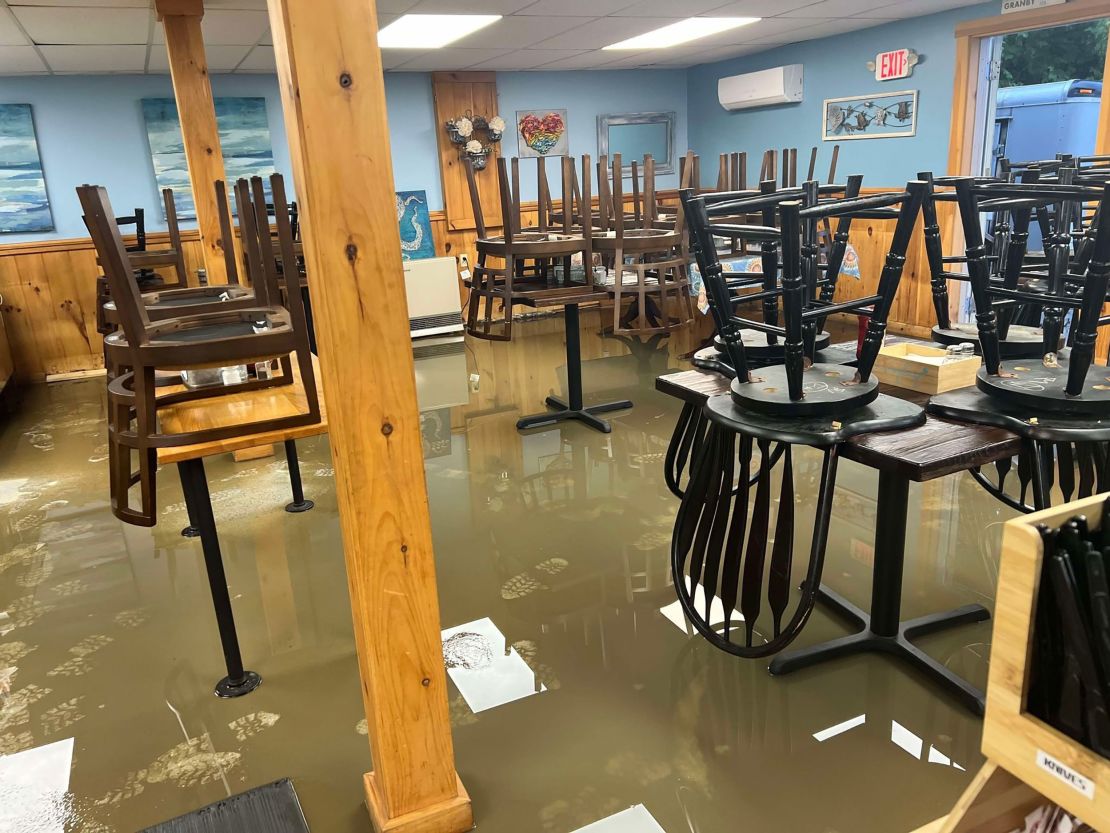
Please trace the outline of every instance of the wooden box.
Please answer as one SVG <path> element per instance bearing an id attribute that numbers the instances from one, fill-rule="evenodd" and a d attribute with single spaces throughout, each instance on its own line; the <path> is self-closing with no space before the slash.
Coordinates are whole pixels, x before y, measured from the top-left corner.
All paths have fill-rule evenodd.
<path id="1" fill-rule="evenodd" d="M 945 350 L 927 345 L 910 342 L 902 342 L 884 347 L 880 350 L 874 369 L 879 380 L 886 384 L 927 394 L 936 394 L 974 385 L 981 359 L 978 355 L 949 361 Z"/>
<path id="2" fill-rule="evenodd" d="M 1025 712 L 1032 634 L 1044 548 L 1034 525 L 1043 523 L 1056 528 L 1074 515 L 1085 514 L 1093 528 L 1097 528 L 1106 494 L 1078 501 L 1009 521 L 1005 524 L 995 613 L 982 750 L 987 757 L 1041 794 L 1100 831 L 1110 830 L 1110 761 Z"/>

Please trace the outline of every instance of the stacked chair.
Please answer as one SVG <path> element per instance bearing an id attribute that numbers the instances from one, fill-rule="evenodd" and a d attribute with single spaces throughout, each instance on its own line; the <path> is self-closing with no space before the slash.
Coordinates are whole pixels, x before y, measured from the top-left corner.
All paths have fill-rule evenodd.
<path id="1" fill-rule="evenodd" d="M 550 230 L 548 224 L 551 215 L 543 168 L 538 166 L 539 196 L 539 226 L 533 229 L 522 229 L 519 166 L 519 160 L 512 159 L 513 176 L 510 180 L 508 161 L 503 158 L 496 160 L 503 227 L 501 235 L 491 237 L 488 233 L 472 165 L 465 161 L 477 232 L 477 260 L 466 283 L 469 292 L 465 323 L 467 334 L 487 340 L 508 341 L 512 336 L 513 307 L 520 304 L 534 306 L 545 302 L 556 303 L 559 295 L 568 292 L 580 292 L 583 285 L 589 282 L 588 270 L 579 282 L 573 278 L 572 260 L 579 255 L 586 270 L 592 261 L 592 222 L 575 225 L 576 216 L 591 216 L 589 186 L 589 157 L 584 158 L 583 182 L 584 190 L 580 205 L 585 210 L 576 213 L 573 185 L 573 161 L 566 156 L 562 160 L 562 231 Z"/>
<path id="2" fill-rule="evenodd" d="M 670 227 L 656 222 L 655 175 L 653 159 L 647 155 L 644 160 L 645 210 L 640 207 L 637 171 L 633 173 L 634 194 L 632 214 L 627 213 L 623 185 L 623 171 L 621 154 L 614 154 L 611 168 L 611 181 L 604 157 L 599 167 L 600 217 L 601 230 L 593 239 L 594 250 L 601 256 L 605 277 L 601 285 L 613 299 L 613 335 L 649 335 L 669 332 L 677 326 L 686 326 L 694 320 L 687 274 L 688 255 L 681 209 Z M 670 311 L 678 311 L 680 318 L 671 318 Z M 632 298 L 625 310 L 625 298 Z"/>
<path id="3" fill-rule="evenodd" d="M 612 332 L 619 336 L 665 334 L 693 319 L 689 295 L 687 243 L 681 212 L 670 214 L 660 210 L 655 184 L 655 163 L 649 155 L 632 168 L 632 207 L 627 206 L 624 188 L 625 173 L 620 157 L 599 159 L 596 170 L 598 207 L 594 209 L 592 159 L 586 154 L 579 167 L 571 156 L 561 158 L 561 200 L 553 200 L 544 157 L 536 160 L 538 212 L 535 225 L 527 228 L 522 221 L 520 159 L 498 159 L 497 172 L 503 227 L 500 235 L 489 234 L 473 166 L 464 161 L 477 231 L 477 260 L 464 283 L 469 291 L 465 320 L 467 333 L 481 339 L 510 341 L 514 306 L 558 305 L 560 298 L 595 288 L 607 292 L 613 300 Z"/>
<path id="4" fill-rule="evenodd" d="M 782 649 L 797 636 L 811 613 L 819 587 L 829 527 L 840 443 L 859 434 L 917 426 L 925 420 L 919 406 L 878 394 L 878 381 L 872 373 L 927 185 L 910 181 L 905 191 L 865 197 L 847 196 L 822 200 L 819 184 L 811 180 L 795 190 L 698 195 L 692 187 L 681 192 L 693 252 L 715 308 L 723 351 L 735 373 L 729 393 L 711 397 L 701 411 L 705 428 L 678 513 L 672 544 L 672 577 L 683 609 L 698 631 L 717 648 L 742 657 L 765 657 Z M 825 219 L 843 229 L 854 219 L 894 220 L 896 225 L 875 295 L 840 303 L 825 295 L 818 276 L 819 228 Z M 736 233 L 735 217 L 757 215 L 775 220 L 743 228 L 746 240 L 775 244 L 781 255 L 782 284 L 769 291 L 782 306 L 782 325 L 740 318 L 732 310 L 735 301 L 719 260 L 714 237 Z M 810 551 L 800 598 L 791 612 L 794 552 L 794 495 L 793 446 L 801 444 L 821 449 L 823 457 Z M 857 368 L 814 361 L 813 335 L 824 317 L 835 312 L 855 313 L 869 318 Z M 743 333 L 751 328 L 782 340 L 783 364 L 755 369 L 749 364 Z M 772 521 L 772 465 L 782 459 L 778 517 Z M 723 627 L 710 619 L 712 601 L 719 591 L 725 614 Z M 759 622 L 763 611 L 770 612 L 770 627 Z M 728 618 L 738 609 L 743 623 Z M 766 542 L 774 538 L 768 562 Z"/>
<path id="5" fill-rule="evenodd" d="M 1017 509 L 1030 512 L 1051 505 L 1053 484 L 1058 483 L 1065 500 L 1110 489 L 1110 427 L 1110 381 L 1106 369 L 1094 363 L 1097 332 L 1110 322 L 1102 313 L 1110 277 L 1110 231 L 1105 220 L 1110 202 L 1110 172 L 1103 158 L 1065 159 L 1018 165 L 1019 180 L 958 178 L 945 182 L 954 189 L 965 245 L 966 276 L 975 306 L 975 325 L 983 361 L 975 387 L 932 397 L 929 411 L 953 419 L 1008 428 L 1023 438 L 1026 447 L 1016 462 L 1021 492 L 1016 499 L 1004 489 L 1013 462 L 998 464 L 993 481 L 980 471 L 975 476 L 995 496 Z M 1003 349 L 1010 311 L 1022 304 L 1041 310 L 1041 338 L 1034 358 L 1012 359 Z M 981 216 L 988 212 L 1009 214 L 1008 241 L 996 231 L 993 251 L 982 233 Z M 1027 253 L 1023 237 L 1033 217 L 1043 239 L 1043 253 Z M 1025 498 L 1031 486 L 1032 506 Z"/>
<path id="6" fill-rule="evenodd" d="M 113 511 L 121 520 L 148 527 L 156 523 L 155 484 L 158 448 L 189 445 L 319 422 L 320 412 L 308 339 L 308 326 L 301 293 L 285 286 L 279 263 L 295 263 L 297 257 L 282 176 L 274 174 L 270 179 L 276 218 L 276 238 L 270 233 L 262 179 L 240 180 L 235 189 L 247 272 L 254 290 L 232 285 L 142 294 L 104 187 L 83 185 L 76 190 L 111 293 L 110 317 L 119 327 L 103 340 L 108 370 L 110 491 Z M 293 384 L 295 360 L 304 387 L 307 407 L 303 413 L 249 423 L 170 434 L 160 431 L 159 410 L 170 405 L 267 387 Z M 278 360 L 281 373 L 269 379 L 249 376 L 245 383 L 171 391 L 159 395 L 154 382 L 157 371 L 200 370 L 270 362 Z M 139 486 L 138 504 L 133 502 L 131 488 Z"/>
<path id="7" fill-rule="evenodd" d="M 136 208 L 131 215 L 114 217 L 117 228 L 135 226 L 134 243 L 124 246 L 135 280 L 143 291 L 162 289 L 166 290 L 186 287 L 188 283 L 180 231 L 172 189 L 166 188 L 162 193 L 170 245 L 166 249 L 148 250 L 144 209 Z M 111 297 L 107 279 L 102 275 L 97 278 L 96 301 L 96 316 L 97 332 L 104 336 L 114 330 L 116 322 L 108 321 L 105 315 L 105 306 Z M 169 283 L 157 269 L 173 268 L 172 279 Z"/>

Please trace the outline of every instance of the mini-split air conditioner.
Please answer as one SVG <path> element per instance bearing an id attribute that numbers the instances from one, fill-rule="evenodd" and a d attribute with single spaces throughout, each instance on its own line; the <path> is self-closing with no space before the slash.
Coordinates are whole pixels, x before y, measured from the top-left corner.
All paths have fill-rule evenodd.
<path id="1" fill-rule="evenodd" d="M 463 326 L 460 306 L 457 264 L 454 257 L 438 257 L 425 259 L 404 261 L 404 273 L 410 323 L 410 336 L 414 338 L 463 332 Z"/>
<path id="2" fill-rule="evenodd" d="M 756 72 L 721 78 L 718 82 L 718 95 L 721 106 L 730 111 L 783 103 L 800 102 L 803 96 L 803 67 L 800 63 L 768 69 Z"/>

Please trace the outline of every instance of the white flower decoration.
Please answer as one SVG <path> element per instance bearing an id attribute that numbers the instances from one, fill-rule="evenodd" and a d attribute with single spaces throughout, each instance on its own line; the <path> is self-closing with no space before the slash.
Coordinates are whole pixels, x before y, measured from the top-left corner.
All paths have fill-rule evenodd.
<path id="1" fill-rule="evenodd" d="M 461 117 L 455 121 L 455 127 L 459 134 L 464 137 L 468 137 L 472 135 L 474 127 L 472 122 L 469 118 Z"/>
<path id="2" fill-rule="evenodd" d="M 499 116 L 495 116 L 489 120 L 489 127 L 496 132 L 504 132 L 506 125 L 505 121 Z"/>
<path id="3" fill-rule="evenodd" d="M 471 154 L 481 154 L 484 149 L 481 143 L 476 140 L 471 140 L 466 145 L 466 151 Z"/>

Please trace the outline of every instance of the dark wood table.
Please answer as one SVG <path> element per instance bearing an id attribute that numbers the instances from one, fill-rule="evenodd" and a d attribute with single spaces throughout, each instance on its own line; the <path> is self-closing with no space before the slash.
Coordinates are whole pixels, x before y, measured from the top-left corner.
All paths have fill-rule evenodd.
<path id="1" fill-rule="evenodd" d="M 551 410 L 519 419 L 516 428 L 520 430 L 550 426 L 566 420 L 577 420 L 602 433 L 611 433 L 611 424 L 596 414 L 631 408 L 633 403 L 629 399 L 586 407 L 583 402 L 579 304 L 584 303 L 599 302 L 610 297 L 606 291 L 585 287 L 567 287 L 564 291 L 546 294 L 541 298 L 527 296 L 513 302 L 535 307 L 560 305 L 564 306 L 564 323 L 566 338 L 566 355 L 568 386 L 568 397 L 566 402 L 554 396 L 547 396 L 546 403 Z"/>
<path id="2" fill-rule="evenodd" d="M 875 650 L 895 656 L 919 670 L 978 715 L 983 715 L 985 695 L 913 645 L 911 640 L 955 625 L 988 620 L 989 611 L 977 604 L 901 622 L 900 613 L 910 482 L 924 482 L 1017 455 L 1021 448 L 1021 437 L 1002 428 L 953 422 L 929 415 L 922 426 L 910 429 L 862 435 L 846 441 L 840 455 L 879 471 L 875 558 L 870 612 L 865 612 L 822 584 L 817 598 L 858 629 L 855 634 L 777 656 L 770 665 L 771 674 L 784 674 L 838 657 Z M 728 392 L 730 381 L 717 374 L 693 369 L 656 378 L 656 389 L 682 400 L 689 407 L 700 407 L 710 397 Z M 886 387 L 882 392 L 922 404 L 929 396 L 911 391 Z"/>

